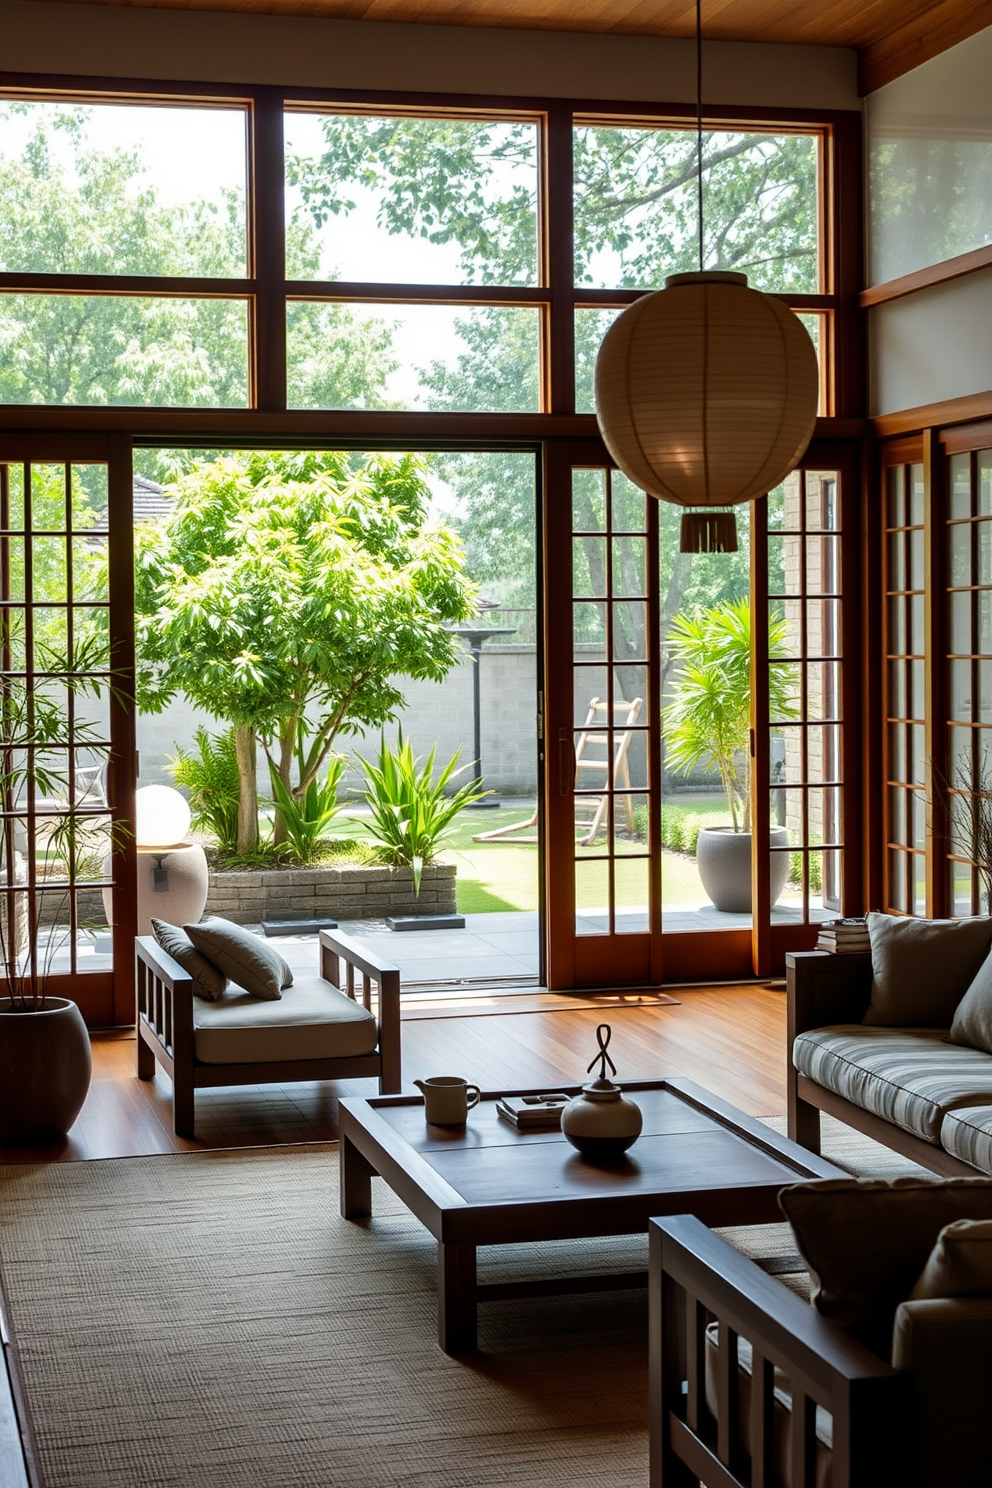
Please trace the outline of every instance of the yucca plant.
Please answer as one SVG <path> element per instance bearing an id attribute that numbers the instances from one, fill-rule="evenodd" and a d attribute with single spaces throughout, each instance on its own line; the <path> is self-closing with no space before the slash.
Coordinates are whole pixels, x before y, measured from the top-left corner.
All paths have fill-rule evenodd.
<path id="1" fill-rule="evenodd" d="M 434 781 L 435 748 L 424 758 L 415 758 L 410 742 L 400 733 L 396 750 L 382 741 L 377 764 L 358 758 L 368 783 L 364 798 L 370 807 L 372 819 L 367 828 L 379 844 L 382 861 L 412 868 L 415 896 L 419 897 L 423 865 L 435 858 L 456 816 L 468 805 L 487 794 L 474 779 L 451 794 L 444 794 L 450 782 L 467 767 L 458 768 L 459 750 L 446 764 Z"/>
<path id="2" fill-rule="evenodd" d="M 312 779 L 300 798 L 283 781 L 273 763 L 269 761 L 270 777 L 273 795 L 272 804 L 281 812 L 288 846 L 300 864 L 307 866 L 318 860 L 320 855 L 320 841 L 338 810 L 337 798 L 339 784 L 346 762 L 344 756 L 332 756 L 323 781 Z"/>

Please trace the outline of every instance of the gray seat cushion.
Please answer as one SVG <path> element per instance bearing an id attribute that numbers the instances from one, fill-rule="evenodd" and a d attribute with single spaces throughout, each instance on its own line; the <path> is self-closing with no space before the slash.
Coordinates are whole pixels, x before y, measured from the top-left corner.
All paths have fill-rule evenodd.
<path id="1" fill-rule="evenodd" d="M 992 1173 L 992 1103 L 958 1107 L 947 1115 L 941 1128 L 940 1142 L 948 1153 L 974 1166 L 983 1172 Z"/>
<path id="2" fill-rule="evenodd" d="M 194 1045 L 196 1061 L 208 1064 L 241 1064 L 359 1056 L 375 1052 L 379 1032 L 375 1016 L 318 975 L 301 978 L 277 1000 L 260 1000 L 233 983 L 217 1002 L 193 997 Z"/>
<path id="3" fill-rule="evenodd" d="M 939 1143 L 944 1113 L 952 1108 L 992 1102 L 992 1054 L 949 1044 L 934 1030 L 870 1028 L 857 1024 L 816 1030 L 798 1035 L 793 1048 L 793 1061 L 797 1069 L 820 1085 L 872 1113 L 934 1144 Z"/>

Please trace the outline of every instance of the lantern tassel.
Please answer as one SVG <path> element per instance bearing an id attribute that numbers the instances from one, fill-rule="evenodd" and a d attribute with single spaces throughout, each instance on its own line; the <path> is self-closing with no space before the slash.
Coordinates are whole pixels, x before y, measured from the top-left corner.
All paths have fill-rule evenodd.
<path id="1" fill-rule="evenodd" d="M 738 547 L 735 515 L 731 512 L 715 511 L 687 511 L 681 517 L 680 538 L 680 552 L 685 553 L 703 553 L 736 552 Z"/>

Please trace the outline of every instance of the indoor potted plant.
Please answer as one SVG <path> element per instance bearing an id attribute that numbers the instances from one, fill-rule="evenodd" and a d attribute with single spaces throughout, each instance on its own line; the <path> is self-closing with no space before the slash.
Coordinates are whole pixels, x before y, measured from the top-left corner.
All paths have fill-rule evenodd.
<path id="1" fill-rule="evenodd" d="M 49 985 L 55 955 L 71 929 L 47 925 L 41 908 L 46 897 L 59 896 L 60 905 L 68 904 L 82 860 L 94 856 L 93 808 L 81 794 L 76 771 L 74 799 L 65 765 L 71 751 L 95 738 L 94 730 L 80 716 L 66 714 L 66 699 L 100 692 L 106 683 L 93 677 L 105 644 L 97 637 L 77 640 L 71 663 L 51 652 L 40 658 L 48 675 L 57 677 L 62 686 L 49 692 L 8 676 L 0 690 L 0 965 L 4 983 L 0 1000 L 0 1144 L 29 1146 L 58 1140 L 68 1132 L 84 1102 L 92 1073 L 88 1032 L 76 1002 L 50 994 Z M 24 849 L 38 857 L 38 827 L 44 822 L 45 875 L 26 872 Z"/>
<path id="2" fill-rule="evenodd" d="M 667 638 L 677 664 L 671 682 L 671 699 L 662 711 L 666 763 L 682 770 L 717 768 L 725 792 L 731 825 L 701 829 L 697 844 L 697 864 L 704 889 L 716 909 L 727 912 L 750 913 L 751 907 L 750 649 L 751 619 L 749 600 L 729 601 L 692 614 L 676 615 Z M 779 721 L 797 716 L 786 667 L 769 667 L 771 717 Z M 784 850 L 771 854 L 771 903 L 775 904 L 789 876 L 790 854 Z M 769 623 L 769 657 L 785 655 L 785 621 L 771 616 Z M 783 849 L 789 844 L 786 827 L 771 826 L 770 846 Z"/>

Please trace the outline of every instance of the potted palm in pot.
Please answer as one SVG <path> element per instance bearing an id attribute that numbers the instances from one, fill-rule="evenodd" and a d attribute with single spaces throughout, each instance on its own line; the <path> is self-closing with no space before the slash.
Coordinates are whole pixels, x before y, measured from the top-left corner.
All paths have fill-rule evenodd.
<path id="1" fill-rule="evenodd" d="M 86 1026 L 75 1001 L 50 994 L 49 985 L 56 954 L 76 927 L 73 915 L 62 925 L 82 860 L 100 856 L 94 836 L 104 830 L 95 824 L 94 808 L 79 796 L 80 771 L 65 768 L 71 753 L 97 735 L 66 700 L 99 693 L 106 683 L 90 676 L 104 655 L 105 643 L 97 637 L 77 641 L 71 663 L 36 642 L 36 653 L 48 678 L 58 681 L 49 691 L 7 675 L 0 687 L 0 976 L 0 1144 L 33 1145 L 55 1141 L 66 1135 L 80 1111 L 91 1081 L 91 1053 Z M 43 907 L 55 899 L 54 925 Z"/>
<path id="2" fill-rule="evenodd" d="M 702 828 L 696 848 L 697 864 L 704 890 L 717 910 L 739 913 L 751 912 L 751 828 L 750 681 L 751 620 L 749 600 L 726 602 L 700 612 L 675 616 L 667 638 L 676 662 L 670 700 L 662 711 L 666 763 L 687 773 L 698 768 L 718 770 L 731 818 L 730 826 Z M 787 668 L 771 666 L 769 673 L 771 718 L 785 720 L 797 716 Z M 789 878 L 789 852 L 776 851 L 771 854 L 771 901 L 774 905 Z M 784 618 L 769 617 L 769 657 L 785 656 L 786 628 Z M 787 828 L 772 826 L 770 847 L 785 848 L 788 844 Z"/>

